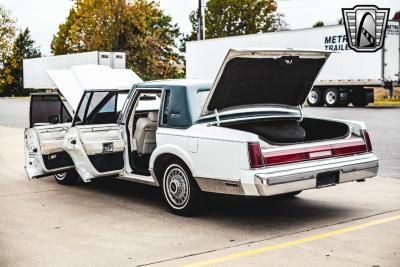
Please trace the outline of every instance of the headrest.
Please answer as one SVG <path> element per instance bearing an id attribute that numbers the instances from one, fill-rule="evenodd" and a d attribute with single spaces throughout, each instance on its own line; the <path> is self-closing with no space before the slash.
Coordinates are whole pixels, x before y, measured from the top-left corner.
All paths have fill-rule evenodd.
<path id="1" fill-rule="evenodd" d="M 148 117 L 151 121 L 156 122 L 158 121 L 158 112 L 153 111 L 155 112 L 150 112 L 148 113 Z"/>

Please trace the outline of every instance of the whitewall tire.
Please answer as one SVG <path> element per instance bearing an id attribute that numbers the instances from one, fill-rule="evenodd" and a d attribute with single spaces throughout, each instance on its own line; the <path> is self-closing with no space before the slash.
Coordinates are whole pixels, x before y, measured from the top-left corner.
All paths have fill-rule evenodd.
<path id="1" fill-rule="evenodd" d="M 166 166 L 163 173 L 161 188 L 164 201 L 172 212 L 178 215 L 187 216 L 193 215 L 199 211 L 201 200 L 201 192 L 190 171 L 182 161 L 178 160 L 171 160 Z"/>

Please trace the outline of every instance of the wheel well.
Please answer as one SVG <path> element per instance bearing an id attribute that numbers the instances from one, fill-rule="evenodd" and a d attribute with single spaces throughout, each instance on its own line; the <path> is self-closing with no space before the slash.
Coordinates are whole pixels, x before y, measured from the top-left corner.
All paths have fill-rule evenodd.
<path id="1" fill-rule="evenodd" d="M 162 181 L 162 177 L 164 169 L 166 168 L 168 163 L 172 160 L 174 160 L 182 162 L 186 166 L 188 170 L 190 170 L 186 163 L 179 157 L 173 154 L 169 153 L 165 153 L 158 156 L 154 162 L 153 169 L 155 175 L 160 185 L 161 185 Z"/>

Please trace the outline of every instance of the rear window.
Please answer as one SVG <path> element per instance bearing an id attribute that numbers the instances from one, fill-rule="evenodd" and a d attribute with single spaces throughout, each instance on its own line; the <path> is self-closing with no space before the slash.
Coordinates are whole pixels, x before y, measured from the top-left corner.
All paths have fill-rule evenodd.
<path id="1" fill-rule="evenodd" d="M 36 125 L 45 124 L 52 124 L 63 123 L 72 121 L 72 117 L 66 108 L 62 100 L 58 94 L 31 94 L 30 115 L 30 128 Z"/>
<path id="2" fill-rule="evenodd" d="M 204 105 L 205 103 L 210 91 L 208 90 L 204 91 L 198 91 L 197 96 L 198 107 L 200 107 L 200 110 Z"/>

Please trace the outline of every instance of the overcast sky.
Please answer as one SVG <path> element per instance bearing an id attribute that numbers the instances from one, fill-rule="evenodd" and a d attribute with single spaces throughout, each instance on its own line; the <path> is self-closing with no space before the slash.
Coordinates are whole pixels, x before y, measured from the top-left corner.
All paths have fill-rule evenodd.
<path id="1" fill-rule="evenodd" d="M 50 44 L 53 35 L 57 32 L 59 24 L 64 22 L 69 10 L 74 2 L 70 0 L 0 0 L 0 4 L 11 10 L 13 16 L 17 18 L 19 27 L 29 27 L 33 37 L 45 55 L 50 55 Z M 322 21 L 326 24 L 335 24 L 341 16 L 341 7 L 352 7 L 358 4 L 374 4 L 380 7 L 387 7 L 391 8 L 390 19 L 395 12 L 400 9 L 400 0 L 381 0 L 377 1 L 365 0 L 332 0 L 328 1 L 318 0 L 278 0 L 278 11 L 285 15 L 285 19 L 291 29 L 305 28 L 310 27 L 317 21 Z M 188 17 L 190 12 L 197 7 L 198 0 L 159 0 L 161 6 L 167 14 L 171 15 L 174 21 L 180 26 L 182 31 L 186 32 L 190 31 L 191 27 Z"/>

